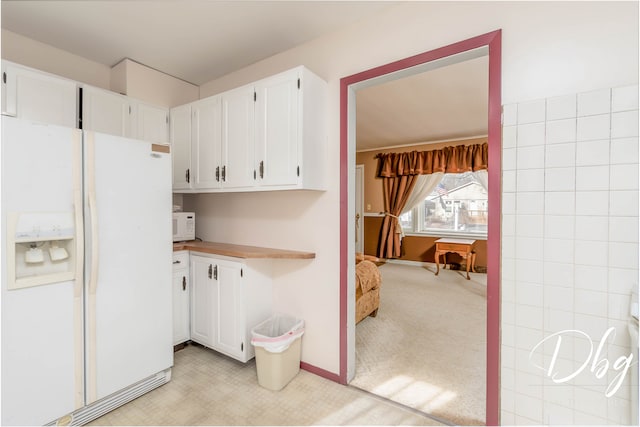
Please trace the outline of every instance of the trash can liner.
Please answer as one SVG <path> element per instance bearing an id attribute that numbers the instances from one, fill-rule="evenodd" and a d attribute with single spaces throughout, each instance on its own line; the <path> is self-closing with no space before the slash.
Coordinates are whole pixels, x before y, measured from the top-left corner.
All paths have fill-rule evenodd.
<path id="1" fill-rule="evenodd" d="M 288 349 L 293 342 L 304 334 L 304 321 L 289 316 L 281 315 L 275 315 L 261 323 L 252 329 L 252 335 L 251 344 L 257 347 L 262 347 L 266 350 L 272 353 L 280 353 Z"/>

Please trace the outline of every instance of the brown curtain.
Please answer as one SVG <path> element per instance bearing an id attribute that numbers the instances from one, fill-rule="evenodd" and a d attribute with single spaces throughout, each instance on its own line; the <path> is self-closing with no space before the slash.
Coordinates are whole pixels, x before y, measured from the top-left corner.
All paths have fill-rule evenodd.
<path id="1" fill-rule="evenodd" d="M 396 258 L 402 256 L 401 247 L 401 241 L 402 229 L 398 218 L 402 211 L 417 181 L 417 175 L 405 175 L 392 178 L 383 178 L 383 195 L 385 207 L 385 216 L 383 220 L 380 234 L 378 252 L 378 257 L 383 258 Z"/>
<path id="2" fill-rule="evenodd" d="M 410 175 L 430 174 L 434 172 L 457 173 L 480 170 L 488 168 L 488 143 L 481 144 L 452 146 L 430 151 L 417 151 L 398 153 L 377 153 L 378 163 L 377 176 L 381 178 Z"/>
<path id="3" fill-rule="evenodd" d="M 488 143 L 479 144 L 452 146 L 430 151 L 416 151 L 401 153 L 380 153 L 376 156 L 378 163 L 377 177 L 383 178 L 383 193 L 385 213 L 380 233 L 378 252 L 378 258 L 396 258 L 402 255 L 401 241 L 402 229 L 398 218 L 402 211 L 417 181 L 417 175 L 439 172 L 448 173 L 460 173 L 479 170 L 488 169 Z"/>

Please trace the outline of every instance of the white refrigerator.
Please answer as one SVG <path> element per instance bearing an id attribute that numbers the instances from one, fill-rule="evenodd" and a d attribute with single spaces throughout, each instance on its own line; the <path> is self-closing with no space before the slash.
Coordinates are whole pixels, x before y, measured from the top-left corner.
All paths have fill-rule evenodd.
<path id="1" fill-rule="evenodd" d="M 2 289 L 1 420 L 3 425 L 83 424 L 169 381 L 173 364 L 171 282 L 172 237 L 171 222 L 171 162 L 168 146 L 2 116 L 1 148 L 2 186 Z"/>

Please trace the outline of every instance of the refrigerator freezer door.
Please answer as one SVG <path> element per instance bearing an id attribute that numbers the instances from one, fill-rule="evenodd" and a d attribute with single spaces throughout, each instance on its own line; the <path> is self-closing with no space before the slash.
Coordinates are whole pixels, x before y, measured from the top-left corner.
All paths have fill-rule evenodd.
<path id="1" fill-rule="evenodd" d="M 91 403 L 172 366 L 173 362 L 171 280 L 172 275 L 171 184 L 171 156 L 151 143 L 85 131 L 85 193 L 87 268 L 88 288 L 87 297 L 87 403 Z"/>
<path id="2" fill-rule="evenodd" d="M 79 199 L 81 186 L 81 132 L 73 129 L 41 124 L 2 116 L 2 294 L 2 425 L 43 425 L 82 406 L 83 398 L 82 255 L 81 199 Z M 21 216 L 49 212 L 70 212 L 77 222 L 73 238 L 77 243 L 69 247 L 81 253 L 68 254 L 75 257 L 77 262 L 72 277 L 36 286 L 10 289 L 10 280 L 16 281 L 16 264 L 27 264 L 25 259 L 20 259 L 25 243 L 9 231 L 8 219 Z M 34 274 L 40 274 L 37 264 L 56 263 L 46 251 L 42 254 L 43 260 L 34 264 Z M 48 245 L 47 241 L 39 241 L 35 245 Z M 29 274 L 30 265 L 22 269 Z M 11 269 L 14 273 L 10 279 Z"/>

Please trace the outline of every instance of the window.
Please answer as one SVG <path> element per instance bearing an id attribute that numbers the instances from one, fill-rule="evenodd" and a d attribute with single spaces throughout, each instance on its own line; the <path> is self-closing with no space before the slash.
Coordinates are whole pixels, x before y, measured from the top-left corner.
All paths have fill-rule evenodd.
<path id="1" fill-rule="evenodd" d="M 488 210 L 488 196 L 487 191 L 477 179 L 472 171 L 459 174 L 445 174 L 436 188 L 415 209 L 400 216 L 400 221 L 404 231 L 409 233 L 448 234 L 469 235 L 483 237 L 487 235 Z"/>

